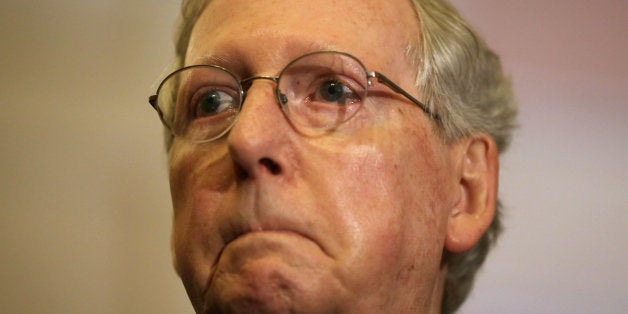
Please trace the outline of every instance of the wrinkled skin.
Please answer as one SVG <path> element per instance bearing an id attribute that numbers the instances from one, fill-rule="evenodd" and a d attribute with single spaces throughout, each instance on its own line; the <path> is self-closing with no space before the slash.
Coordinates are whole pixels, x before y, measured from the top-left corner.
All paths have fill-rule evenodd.
<path id="1" fill-rule="evenodd" d="M 171 188 L 174 207 L 173 247 L 176 267 L 197 312 L 282 313 L 383 313 L 425 313 L 436 311 L 439 305 L 445 268 L 440 268 L 450 215 L 464 199 L 460 187 L 461 149 L 459 144 L 446 144 L 436 135 L 433 121 L 419 108 L 380 84 L 374 84 L 374 91 L 355 117 L 330 134 L 308 137 L 294 130 L 278 106 L 272 81 L 258 80 L 250 88 L 239 119 L 229 134 L 216 142 L 196 144 L 175 138 L 169 154 Z M 305 53 L 321 50 L 336 50 L 350 53 L 361 59 L 369 70 L 381 71 L 420 99 L 412 85 L 416 74 L 403 52 L 419 31 L 412 7 L 404 1 L 367 1 L 309 0 L 271 1 L 215 0 L 209 4 L 194 28 L 185 64 L 220 63 L 242 77 L 257 75 L 277 75 L 288 62 Z"/>

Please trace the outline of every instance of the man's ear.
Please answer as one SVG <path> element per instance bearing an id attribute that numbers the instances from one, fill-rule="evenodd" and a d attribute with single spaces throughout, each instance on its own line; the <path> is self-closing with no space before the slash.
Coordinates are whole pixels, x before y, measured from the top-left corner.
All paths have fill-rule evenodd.
<path id="1" fill-rule="evenodd" d="M 491 224 L 495 213 L 496 205 L 498 174 L 498 153 L 496 144 L 490 136 L 482 133 L 465 139 L 458 143 L 461 147 L 457 169 L 459 176 L 460 200 L 451 211 L 448 223 L 445 245 L 446 249 L 453 253 L 460 253 L 470 249 L 476 244 Z"/>

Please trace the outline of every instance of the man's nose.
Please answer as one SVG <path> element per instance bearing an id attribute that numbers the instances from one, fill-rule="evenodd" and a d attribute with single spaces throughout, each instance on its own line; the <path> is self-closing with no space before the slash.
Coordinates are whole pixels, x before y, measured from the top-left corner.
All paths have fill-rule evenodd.
<path id="1" fill-rule="evenodd" d="M 275 94 L 276 88 L 276 79 L 269 77 L 256 77 L 255 80 L 247 79 L 250 86 L 246 92 L 246 96 L 237 120 L 229 134 L 227 139 L 230 153 L 236 165 L 240 167 L 243 172 L 244 177 L 250 177 L 254 178 L 266 175 L 279 175 L 288 171 L 290 143 L 289 133 L 293 131 L 289 123 L 285 118 Z"/>

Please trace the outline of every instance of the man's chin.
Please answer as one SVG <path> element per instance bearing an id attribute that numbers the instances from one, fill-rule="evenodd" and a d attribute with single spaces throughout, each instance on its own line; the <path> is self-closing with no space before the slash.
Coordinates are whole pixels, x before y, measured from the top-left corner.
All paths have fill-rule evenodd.
<path id="1" fill-rule="evenodd" d="M 331 273 L 326 270 L 330 261 L 323 253 L 318 245 L 309 239 L 297 234 L 289 232 L 264 231 L 248 233 L 235 239 L 225 247 L 214 270 L 205 295 L 207 313 L 221 312 L 238 313 L 264 313 L 311 312 L 301 307 L 322 296 L 326 294 L 322 291 L 316 291 L 325 286 L 315 283 L 329 281 L 324 275 Z"/>

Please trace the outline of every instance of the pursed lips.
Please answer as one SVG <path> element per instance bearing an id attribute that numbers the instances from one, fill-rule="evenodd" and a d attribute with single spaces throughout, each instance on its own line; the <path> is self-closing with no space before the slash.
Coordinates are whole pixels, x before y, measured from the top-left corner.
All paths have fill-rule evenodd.
<path id="1" fill-rule="evenodd" d="M 304 228 L 299 228 L 299 224 L 295 223 L 287 222 L 285 217 L 273 219 L 267 216 L 265 220 L 271 222 L 266 224 L 257 222 L 253 223 L 244 223 L 230 226 L 227 230 L 223 230 L 221 233 L 224 245 L 219 255 L 220 255 L 221 255 L 225 248 L 234 242 L 251 236 L 280 235 L 290 236 L 303 238 L 316 244 L 320 250 L 327 254 L 326 250 L 322 246 L 318 239 L 317 239 L 305 231 Z M 219 260 L 220 256 L 217 257 Z"/>
<path id="2" fill-rule="evenodd" d="M 230 246 L 238 244 L 239 242 L 248 240 L 257 241 L 252 237 L 258 237 L 259 241 L 266 241 L 266 243 L 270 243 L 274 242 L 278 243 L 289 238 L 304 240 L 315 244 L 318 249 L 322 251 L 324 255 L 331 257 L 317 239 L 295 228 L 283 227 L 285 226 L 274 222 L 271 226 L 258 223 L 243 224 L 231 225 L 228 230 L 224 230 L 221 234 L 224 243 L 214 260 L 211 266 L 210 276 L 208 279 L 203 296 L 210 289 L 217 274 L 220 261 L 224 253 Z M 295 248 L 299 249 L 300 246 Z"/>

